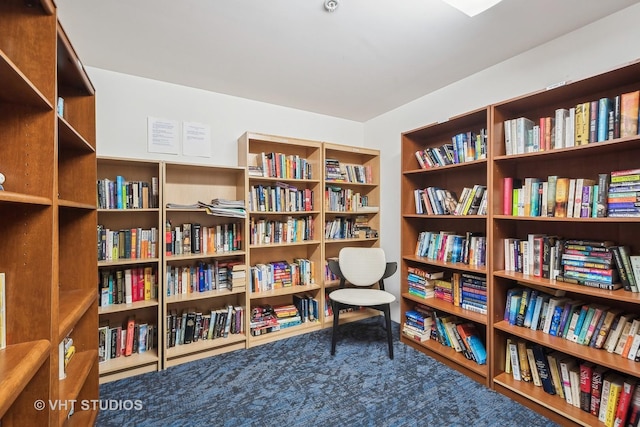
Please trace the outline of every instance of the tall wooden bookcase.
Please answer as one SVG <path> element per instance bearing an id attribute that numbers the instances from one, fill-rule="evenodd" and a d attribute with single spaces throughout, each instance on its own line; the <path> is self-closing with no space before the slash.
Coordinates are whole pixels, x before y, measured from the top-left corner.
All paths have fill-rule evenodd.
<path id="1" fill-rule="evenodd" d="M 262 155 L 273 157 L 273 161 L 283 165 L 295 158 L 306 161 L 310 175 L 301 174 L 297 177 L 279 168 L 271 172 L 263 170 L 262 175 L 247 172 L 245 189 L 248 209 L 248 221 L 245 234 L 248 245 L 247 267 L 274 262 L 283 261 L 290 263 L 299 258 L 310 260 L 313 264 L 314 283 L 303 286 L 292 286 L 269 290 L 251 291 L 251 283 L 247 283 L 248 301 L 248 312 L 260 305 L 292 304 L 293 295 L 307 294 L 318 300 L 320 312 L 323 305 L 322 281 L 323 253 L 321 232 L 322 228 L 322 143 L 319 142 L 254 133 L 245 133 L 238 139 L 238 164 L 255 171 L 254 166 L 262 166 Z M 287 223 L 288 219 L 306 221 L 306 226 L 311 232 L 307 238 L 281 243 L 265 243 L 258 241 L 251 243 L 252 228 L 262 221 Z M 259 189 L 269 191 L 283 185 L 295 187 L 298 192 L 309 190 L 307 208 L 278 208 L 275 204 L 261 210 L 258 206 L 251 206 L 250 193 Z M 249 332 L 247 344 L 251 347 L 283 338 L 313 331 L 321 328 L 323 322 L 319 321 L 307 322 L 263 335 L 254 336 Z"/>
<path id="2" fill-rule="evenodd" d="M 329 293 L 339 285 L 339 280 L 332 279 L 329 273 L 327 258 L 337 258 L 341 248 L 349 246 L 370 247 L 379 247 L 380 207 L 379 175 L 380 167 L 380 152 L 374 149 L 329 143 L 325 142 L 323 146 L 323 220 L 324 228 L 323 245 L 324 249 L 323 282 L 325 308 L 324 327 L 332 327 L 333 316 L 325 309 L 329 304 L 327 298 Z M 364 309 L 345 313 L 339 317 L 342 324 L 369 317 L 380 312 Z M 342 170 L 342 177 L 336 179 L 334 174 L 328 172 L 339 165 Z M 339 231 L 335 235 L 330 235 L 332 224 L 339 224 Z M 354 232 L 359 228 L 361 232 Z"/>
<path id="3" fill-rule="evenodd" d="M 104 240 L 98 243 L 104 246 L 98 261 L 99 276 L 98 289 L 103 288 L 103 281 L 111 279 L 112 297 L 100 302 L 99 313 L 100 318 L 99 326 L 113 328 L 126 326 L 128 319 L 133 318 L 139 323 L 155 326 L 157 342 L 153 343 L 151 350 L 135 353 L 130 356 L 112 358 L 103 356 L 99 365 L 101 383 L 115 380 L 130 376 L 159 370 L 161 366 L 161 354 L 162 334 L 160 334 L 162 307 L 159 286 L 162 272 L 161 259 L 163 249 L 159 234 L 163 231 L 160 184 L 162 179 L 161 162 L 118 158 L 100 157 L 97 161 L 97 180 L 105 183 L 104 190 L 108 189 L 107 179 L 111 182 L 111 191 L 99 191 L 98 223 Z M 130 273 L 150 268 L 155 287 L 149 299 L 138 299 L 129 303 L 117 303 L 115 280 L 118 274 Z M 117 191 L 115 187 L 119 181 L 118 177 L 122 177 L 122 182 L 125 186 L 130 182 L 132 188 L 134 183 L 141 188 L 143 183 L 147 188 L 148 197 L 144 204 L 141 197 L 137 204 L 123 202 L 117 203 Z M 132 229 L 146 231 L 155 243 L 150 245 L 149 250 L 131 257 L 130 251 L 125 251 L 126 244 L 124 237 L 126 232 L 130 237 Z M 107 234 L 116 233 L 120 241 L 114 245 L 113 241 L 107 246 Z M 118 255 L 107 255 L 108 247 L 118 249 Z M 107 198 L 113 199 L 107 204 Z"/>
<path id="4" fill-rule="evenodd" d="M 491 314 L 493 356 L 491 369 L 495 389 L 561 422 L 573 422 L 580 425 L 595 425 L 598 418 L 568 404 L 558 396 L 551 396 L 529 383 L 514 381 L 511 375 L 505 373 L 505 342 L 508 337 L 514 337 L 608 368 L 625 376 L 640 377 L 638 363 L 610 353 L 536 331 L 510 325 L 503 319 L 507 290 L 518 282 L 521 286 L 540 287 L 565 291 L 567 297 L 619 308 L 637 314 L 640 308 L 640 294 L 621 290 L 610 291 L 576 285 L 505 271 L 504 238 L 524 238 L 535 233 L 561 236 L 569 239 L 610 240 L 619 245 L 628 245 L 634 254 L 640 252 L 640 218 L 580 218 L 530 217 L 503 215 L 502 205 L 503 181 L 505 177 L 518 178 L 537 177 L 544 181 L 551 175 L 574 178 L 598 178 L 598 173 L 640 168 L 640 136 L 636 135 L 567 148 L 524 154 L 506 155 L 505 146 L 504 121 L 525 116 L 535 122 L 542 117 L 553 116 L 557 109 L 569 109 L 580 103 L 596 101 L 605 97 L 609 98 L 640 89 L 640 62 L 550 90 L 545 90 L 496 104 L 491 107 L 490 183 L 492 191 L 490 223 L 491 231 L 491 261 L 490 270 L 492 286 Z"/>
<path id="5" fill-rule="evenodd" d="M 560 397 L 548 394 L 531 382 L 518 381 L 505 371 L 508 339 L 523 341 L 528 345 L 540 345 L 546 349 L 606 368 L 625 377 L 640 378 L 638 363 L 605 351 L 582 345 L 536 330 L 512 325 L 504 319 L 508 290 L 517 286 L 549 293 L 562 292 L 565 297 L 589 303 L 615 307 L 631 313 L 638 313 L 640 308 L 640 294 L 622 290 L 606 290 L 572 284 L 505 270 L 505 239 L 514 238 L 527 240 L 529 235 L 537 234 L 584 240 L 609 240 L 629 247 L 634 255 L 639 252 L 640 219 L 636 217 L 618 218 L 611 217 L 595 218 L 503 215 L 504 178 L 522 179 L 534 176 L 544 181 L 550 176 L 597 179 L 599 174 L 609 174 L 613 171 L 639 168 L 640 136 L 629 136 L 565 148 L 506 155 L 504 121 L 525 117 L 537 123 L 540 118 L 553 117 L 557 109 L 569 109 L 579 104 L 640 90 L 640 61 L 620 68 L 586 79 L 512 99 L 435 124 L 402 134 L 402 264 L 400 272 L 402 281 L 401 322 L 406 311 L 419 303 L 472 322 L 478 326 L 485 340 L 487 352 L 487 365 L 478 365 L 432 340 L 421 343 L 404 336 L 402 341 L 445 363 L 449 366 L 564 425 L 597 425 L 598 418 L 568 403 Z M 407 269 L 412 266 L 422 266 L 429 270 L 464 271 L 486 275 L 488 286 L 487 316 L 463 310 L 433 298 L 424 299 L 408 294 Z M 417 234 L 424 230 L 483 231 L 487 237 L 487 267 L 478 269 L 438 262 L 415 256 Z M 486 216 L 473 217 L 441 215 L 416 215 L 413 190 L 427 186 L 443 187 L 459 192 L 461 187 L 483 182 L 488 187 L 488 210 Z M 419 168 L 415 151 L 444 144 L 456 133 L 488 127 L 488 160 L 427 169 Z"/>
<path id="6" fill-rule="evenodd" d="M 230 288 L 219 286 L 215 289 L 200 288 L 197 282 L 192 290 L 188 290 L 188 273 L 183 274 L 179 272 L 214 266 L 221 268 L 224 263 L 235 262 L 246 266 L 246 218 L 240 218 L 208 214 L 204 207 L 190 206 L 201 202 L 209 204 L 215 199 L 242 201 L 244 206 L 246 185 L 244 168 L 189 164 L 163 163 L 163 222 L 164 226 L 162 235 L 163 250 L 162 300 L 164 325 L 161 329 L 163 337 L 163 364 L 164 368 L 230 351 L 246 348 L 246 336 L 244 332 L 230 333 L 225 337 L 195 340 L 189 343 L 175 343 L 175 337 L 171 338 L 172 331 L 177 325 L 171 323 L 171 315 L 186 316 L 189 312 L 200 313 L 205 316 L 216 310 L 226 309 L 230 306 L 244 309 L 246 325 L 247 303 L 246 285 Z M 186 223 L 190 225 L 192 240 L 197 238 L 194 225 L 202 232 L 208 228 L 207 235 L 216 236 L 209 239 L 209 245 L 195 253 L 191 248 L 188 252 L 180 251 L 166 252 L 170 231 L 179 227 L 184 233 Z M 175 285 L 168 289 L 168 277 L 172 277 L 174 281 L 181 281 L 181 286 Z M 220 244 L 214 247 L 215 238 Z"/>
<path id="7" fill-rule="evenodd" d="M 25 420 L 38 425 L 91 425 L 95 419 L 98 410 L 75 407 L 72 415 L 70 406 L 51 408 L 48 401 L 98 399 L 97 319 L 95 243 L 96 212 L 95 203 L 95 110 L 94 89 L 56 17 L 55 5 L 50 1 L 35 2 L 5 1 L 0 6 L 0 73 L 3 83 L 0 89 L 0 106 L 3 118 L 0 123 L 0 137 L 3 141 L 4 161 L 0 167 L 7 179 L 0 194 L 3 242 L 0 269 L 6 276 L 6 318 L 7 346 L 0 351 L 0 416 L 3 425 L 24 425 Z M 72 338 L 76 351 L 66 367 L 60 367 L 59 345 L 67 335 Z M 59 96 L 65 99 L 65 111 L 57 109 Z M 38 399 L 44 402 L 43 408 L 33 408 Z"/>
<path id="8" fill-rule="evenodd" d="M 406 311 L 413 309 L 416 303 L 424 304 L 444 315 L 452 315 L 475 324 L 485 343 L 490 339 L 487 316 L 436 298 L 425 299 L 412 295 L 408 291 L 407 271 L 409 267 L 415 267 L 430 271 L 443 271 L 448 278 L 454 273 L 470 273 L 486 277 L 486 268 L 460 263 L 447 262 L 416 255 L 416 248 L 419 234 L 424 231 L 437 232 L 450 231 L 463 235 L 468 232 L 487 235 L 487 215 L 416 214 L 415 190 L 433 187 L 449 190 L 459 198 L 464 187 L 472 188 L 476 185 L 487 185 L 487 158 L 426 169 L 420 168 L 415 152 L 427 148 L 437 148 L 452 142 L 452 137 L 461 133 L 473 132 L 477 134 L 488 127 L 489 110 L 485 108 L 449 120 L 443 123 L 433 124 L 402 134 L 401 231 L 401 252 L 402 258 L 400 271 L 401 279 L 401 322 Z M 418 349 L 486 385 L 490 384 L 488 364 L 480 365 L 451 348 L 443 345 L 434 340 L 430 340 L 420 343 L 402 334 L 401 341 Z"/>

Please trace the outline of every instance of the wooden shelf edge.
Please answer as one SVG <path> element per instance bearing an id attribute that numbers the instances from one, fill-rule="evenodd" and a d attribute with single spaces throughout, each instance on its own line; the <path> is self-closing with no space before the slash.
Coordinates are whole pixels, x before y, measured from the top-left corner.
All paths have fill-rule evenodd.
<path id="1" fill-rule="evenodd" d="M 58 116 L 58 127 L 59 141 L 58 139 L 59 146 L 70 146 L 68 147 L 91 153 L 95 153 L 95 148 L 64 118 L 64 117 Z"/>
<path id="2" fill-rule="evenodd" d="M 6 191 L 0 191 L 0 202 L 4 202 L 36 205 L 49 206 L 53 205 L 52 199 L 44 197 L 34 196 L 18 193 L 13 192 L 5 190 Z"/>
<path id="3" fill-rule="evenodd" d="M 249 292 L 250 298 L 251 299 L 271 298 L 272 297 L 286 295 L 290 295 L 298 293 L 313 291 L 321 289 L 321 286 L 318 284 L 311 284 L 313 285 L 301 286 L 291 286 L 267 291 L 253 292 Z"/>
<path id="4" fill-rule="evenodd" d="M 59 199 L 58 202 L 58 206 L 64 208 L 82 209 L 83 210 L 94 211 L 96 207 L 95 205 L 80 202 L 63 199 Z"/>
<path id="5" fill-rule="evenodd" d="M 300 325 L 290 327 L 258 336 L 248 335 L 248 347 L 251 347 L 268 343 L 290 337 L 319 330 L 322 328 L 322 324 L 318 321 L 316 322 L 307 322 Z"/>
<path id="6" fill-rule="evenodd" d="M 49 355 L 50 349 L 50 342 L 47 340 L 40 340 L 36 341 L 9 345 L 0 351 L 0 418 L 5 414 L 18 396 L 30 381 Z"/>
<path id="7" fill-rule="evenodd" d="M 483 385 L 488 386 L 489 376 L 488 374 L 489 370 L 488 365 L 479 365 L 474 362 L 468 360 L 461 355 L 457 353 L 452 349 L 444 346 L 432 340 L 421 342 L 412 339 L 401 334 L 400 338 L 401 342 L 410 346 L 419 351 L 432 357 L 450 367 L 460 372 Z"/>
<path id="8" fill-rule="evenodd" d="M 462 308 L 446 301 L 441 300 L 437 298 L 422 298 L 403 292 L 402 297 L 417 303 L 423 304 L 432 308 L 446 312 L 476 323 L 487 325 L 488 323 L 487 315 L 486 315 Z"/>
<path id="9" fill-rule="evenodd" d="M 146 352 L 134 354 L 130 356 L 121 356 L 115 359 L 112 359 L 99 364 L 99 373 L 100 377 L 114 374 L 118 372 L 135 369 L 139 367 L 151 365 L 155 364 L 157 366 L 159 361 L 159 357 L 157 349 L 154 349 Z"/>
<path id="10" fill-rule="evenodd" d="M 542 387 L 537 387 L 530 383 L 514 380 L 509 374 L 501 373 L 493 379 L 494 384 L 501 386 L 527 399 L 580 425 L 587 426 L 592 426 L 598 423 L 598 418 L 569 404 L 557 395 L 551 395 L 543 391 Z"/>
<path id="11" fill-rule="evenodd" d="M 138 301 L 128 304 L 110 304 L 112 305 L 98 307 L 98 314 L 103 315 L 113 313 L 143 309 L 149 307 L 156 307 L 160 305 L 157 299 L 153 300 Z"/>
<path id="12" fill-rule="evenodd" d="M 92 303 L 96 300 L 97 296 L 96 292 L 92 289 L 78 290 L 61 291 L 59 298 L 59 319 L 58 342 L 62 341 L 81 317 L 85 314 Z"/>
<path id="13" fill-rule="evenodd" d="M 191 293 L 168 296 L 165 297 L 165 304 L 171 304 L 178 303 L 188 301 L 193 301 L 205 299 L 211 299 L 223 297 L 233 295 L 241 294 L 246 292 L 246 286 L 241 288 L 229 289 L 222 289 L 203 292 L 195 292 Z"/>

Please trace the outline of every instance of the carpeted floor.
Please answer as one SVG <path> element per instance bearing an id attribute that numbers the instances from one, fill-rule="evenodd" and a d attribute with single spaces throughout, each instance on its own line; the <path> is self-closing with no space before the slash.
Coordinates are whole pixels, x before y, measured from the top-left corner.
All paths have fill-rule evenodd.
<path id="1" fill-rule="evenodd" d="M 249 349 L 229 353 L 156 372 L 105 384 L 100 387 L 101 401 L 116 401 L 130 410 L 102 410 L 98 417 L 97 426 L 386 426 L 556 426 L 556 424 L 513 401 L 489 389 L 398 341 L 399 325 L 394 323 L 395 360 L 388 359 L 386 339 L 378 318 L 343 326 L 335 357 L 329 355 L 331 328 Z"/>

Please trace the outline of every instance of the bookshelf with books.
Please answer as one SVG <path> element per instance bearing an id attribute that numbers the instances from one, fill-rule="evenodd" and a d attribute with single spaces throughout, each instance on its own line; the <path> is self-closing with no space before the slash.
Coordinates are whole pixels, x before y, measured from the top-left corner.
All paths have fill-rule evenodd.
<path id="1" fill-rule="evenodd" d="M 164 256 L 161 292 L 163 300 L 162 321 L 163 341 L 163 368 L 247 347 L 247 290 L 246 193 L 245 168 L 164 162 L 163 167 L 163 217 L 162 248 Z"/>
<path id="2" fill-rule="evenodd" d="M 3 241 L 0 269 L 2 311 L 3 315 L 0 330 L 0 419 L 3 426 L 23 425 L 25 419 L 40 425 L 63 425 L 70 413 L 60 408 L 33 408 L 36 400 L 53 401 L 64 399 L 98 399 L 97 356 L 93 326 L 97 310 L 94 288 L 95 270 L 94 246 L 90 243 L 95 232 L 96 212 L 92 182 L 95 178 L 95 117 L 93 88 L 57 19 L 55 5 L 49 1 L 35 2 L 7 1 L 0 4 L 0 73 L 3 83 L 0 93 L 0 107 L 4 119 L 0 127 L 5 159 L 1 172 L 5 178 L 0 196 Z M 86 425 L 94 422 L 98 410 L 77 410 L 68 422 Z M 65 355 L 59 356 L 59 344 L 67 336 L 73 339 L 74 355 L 65 366 Z M 58 96 L 67 96 L 74 111 L 65 116 L 56 112 Z M 34 294 L 39 303 L 32 303 Z"/>
<path id="3" fill-rule="evenodd" d="M 98 262 L 97 289 L 99 309 L 99 361 L 100 383 L 107 382 L 143 373 L 156 371 L 161 368 L 161 355 L 159 351 L 161 300 L 158 290 L 162 272 L 161 259 L 162 244 L 160 236 L 162 225 L 160 184 L 162 177 L 161 162 L 100 156 L 97 160 L 97 184 L 98 222 L 97 234 L 98 246 Z M 152 332 L 149 340 L 144 336 L 146 346 L 127 353 L 126 344 L 127 325 L 132 318 L 135 325 L 145 325 L 147 332 Z M 117 348 L 117 340 L 106 339 L 106 331 L 119 330 L 121 346 Z M 123 329 L 125 336 L 122 340 Z"/>
<path id="4" fill-rule="evenodd" d="M 329 293 L 339 285 L 339 281 L 331 277 L 327 262 L 328 258 L 337 258 L 341 248 L 349 246 L 379 247 L 380 211 L 380 184 L 379 180 L 380 164 L 380 151 L 375 149 L 323 142 L 323 202 L 324 264 L 323 269 L 325 300 Z M 380 313 L 375 311 L 363 309 L 349 312 L 340 316 L 341 323 L 354 321 Z M 331 327 L 333 316 L 328 310 L 331 306 L 327 303 L 325 307 L 324 327 Z"/>
<path id="5" fill-rule="evenodd" d="M 490 327 L 487 315 L 491 299 L 487 284 L 488 247 L 487 210 L 489 192 L 487 150 L 487 132 L 490 109 L 486 108 L 417 129 L 402 133 L 401 221 L 401 320 L 406 331 L 401 334 L 402 342 L 412 346 L 487 386 L 491 383 L 487 358 L 490 354 Z M 458 344 L 469 343 L 470 339 L 453 340 L 445 338 L 439 326 L 449 328 L 450 337 L 462 328 L 473 337 L 474 344 L 481 343 L 483 353 L 474 358 L 470 349 Z M 408 316 L 416 311 L 428 312 L 432 319 L 427 330 L 412 330 Z"/>
<path id="6" fill-rule="evenodd" d="M 245 183 L 248 217 L 245 233 L 248 244 L 247 267 L 247 290 L 248 298 L 247 313 L 253 314 L 247 318 L 248 343 L 249 347 L 320 329 L 322 324 L 323 299 L 321 270 L 323 262 L 322 253 L 322 142 L 247 132 L 238 139 L 238 164 L 246 168 L 247 172 Z M 299 304 L 303 300 L 307 301 L 307 307 L 318 307 L 314 315 L 289 316 L 291 305 Z"/>
<path id="7" fill-rule="evenodd" d="M 623 273 L 613 259 L 612 249 L 623 247 L 631 255 L 639 255 L 640 222 L 635 204 L 639 149 L 637 95 L 640 85 L 640 63 L 636 62 L 605 73 L 496 104 L 491 107 L 490 150 L 490 208 L 491 250 L 490 263 L 492 378 L 495 389 L 563 424 L 594 425 L 600 418 L 557 395 L 553 396 L 531 382 L 516 379 L 508 367 L 508 341 L 522 341 L 526 347 L 542 347 L 545 352 L 555 352 L 560 359 L 575 358 L 578 366 L 586 363 L 606 369 L 618 376 L 635 381 L 640 376 L 637 363 L 633 357 L 622 357 L 623 345 L 600 349 L 595 343 L 608 312 L 613 320 L 627 313 L 639 313 L 640 296 L 621 280 Z M 520 326 L 506 315 L 511 307 L 531 299 L 532 293 L 546 297 L 546 324 Z M 580 312 L 593 319 L 580 328 L 581 334 L 573 333 L 572 318 L 580 325 Z M 521 143 L 512 146 L 515 122 L 519 122 L 522 128 L 516 139 Z M 620 200 L 620 192 L 634 199 L 629 202 Z M 614 334 L 605 330 L 601 333 L 608 338 Z M 631 131 L 624 123 L 630 122 Z"/>

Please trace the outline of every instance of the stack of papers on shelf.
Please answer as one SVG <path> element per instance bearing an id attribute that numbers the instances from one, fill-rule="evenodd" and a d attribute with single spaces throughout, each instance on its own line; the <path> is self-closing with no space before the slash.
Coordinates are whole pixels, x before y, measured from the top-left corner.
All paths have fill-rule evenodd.
<path id="1" fill-rule="evenodd" d="M 203 208 L 211 215 L 232 217 L 241 218 L 246 218 L 246 211 L 243 200 L 213 199 L 209 204 L 202 202 L 198 202 L 199 207 Z"/>

